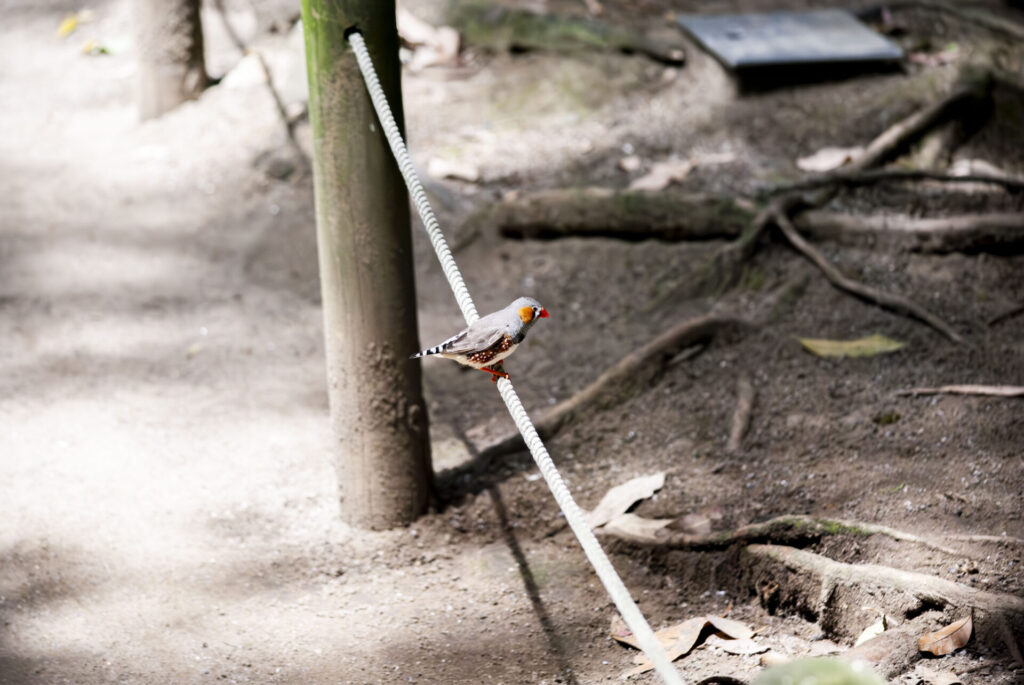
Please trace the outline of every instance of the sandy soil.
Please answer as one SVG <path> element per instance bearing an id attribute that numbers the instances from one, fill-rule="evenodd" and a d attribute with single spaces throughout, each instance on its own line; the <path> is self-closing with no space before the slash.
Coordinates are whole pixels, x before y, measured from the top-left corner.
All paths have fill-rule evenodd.
<path id="1" fill-rule="evenodd" d="M 633 655 L 607 636 L 613 610 L 525 453 L 475 466 L 459 436 L 481 424 L 504 431 L 511 423 L 487 378 L 435 359 L 423 364 L 440 494 L 436 508 L 409 529 L 378 533 L 351 530 L 339 521 L 327 413 L 311 190 L 258 69 L 232 46 L 214 13 L 205 15 L 212 73 L 225 79 L 201 98 L 156 121 L 137 123 L 128 0 L 91 2 L 96 18 L 62 41 L 55 29 L 72 2 L 17 0 L 0 5 L 0 503 L 0 683 L 379 683 L 592 683 L 616 680 Z M 713 507 L 725 528 L 788 513 L 811 513 L 884 524 L 940 539 L 951 534 L 1024 534 L 1024 410 L 1019 400 L 953 397 L 897 398 L 893 391 L 917 385 L 1024 382 L 1024 315 L 988 327 L 985 321 L 1024 300 L 1024 257 L 1011 255 L 919 255 L 821 246 L 835 263 L 869 282 L 913 296 L 970 337 L 973 347 L 958 347 L 923 326 L 836 292 L 799 256 L 774 243 L 759 251 L 738 287 L 713 296 L 694 287 L 702 264 L 719 245 L 589 240 L 510 242 L 484 233 L 457 255 L 482 312 L 524 293 L 536 296 L 552 311 L 508 365 L 527 407 L 534 412 L 569 396 L 634 347 L 680 319 L 715 309 L 767 321 L 755 331 L 725 337 L 673 364 L 656 382 L 618 407 L 582 418 L 553 440 L 551 449 L 581 506 L 592 507 L 608 488 L 636 475 L 665 470 L 666 487 L 637 510 L 646 516 L 676 516 Z M 481 182 L 432 181 L 440 214 L 455 235 L 466 213 L 510 191 L 570 183 L 625 185 L 630 178 L 616 164 L 631 149 L 648 162 L 673 155 L 732 151 L 735 163 L 699 169 L 684 182 L 692 190 L 749 193 L 762 182 L 798 177 L 793 161 L 824 146 L 861 143 L 949 87 L 956 64 L 741 97 L 720 67 L 691 46 L 687 66 L 676 70 L 628 55 L 466 54 L 464 66 L 405 74 L 410 143 L 421 168 L 434 158 L 475 164 Z M 822 627 L 796 616 L 770 614 L 740 585 L 729 554 L 695 555 L 612 546 L 614 563 L 655 627 L 710 611 L 745 620 L 777 651 L 798 656 L 819 648 Z M 1024 594 L 1021 546 L 955 543 L 956 557 L 877 537 L 831 540 L 815 549 L 843 561 L 884 563 L 1015 596 Z M 271 3 L 234 4 L 230 19 L 268 55 L 287 101 L 301 102 L 301 70 L 288 35 L 289 11 Z M 992 122 L 960 152 L 1024 175 L 1019 94 L 1003 92 Z M 459 314 L 422 234 L 416 234 L 421 340 L 432 343 L 459 327 Z M 961 673 L 967 684 L 1024 682 L 1005 649 L 974 643 L 932 666 Z M 829 362 L 803 352 L 795 336 L 849 338 L 878 332 L 908 343 L 897 355 Z M 678 664 L 690 681 L 722 673 L 750 678 L 759 660 L 703 647 Z M 746 374 L 757 389 L 753 421 L 739 454 L 724 451 L 738 376 Z M 989 193 L 940 199 L 944 206 L 1024 211 L 1019 196 Z M 110 56 L 84 56 L 80 46 L 92 37 L 110 44 Z M 902 205 L 907 197 L 880 191 L 853 202 Z M 643 3 L 646 19 L 657 20 L 661 3 Z M 862 607 L 865 627 L 879 607 Z"/>

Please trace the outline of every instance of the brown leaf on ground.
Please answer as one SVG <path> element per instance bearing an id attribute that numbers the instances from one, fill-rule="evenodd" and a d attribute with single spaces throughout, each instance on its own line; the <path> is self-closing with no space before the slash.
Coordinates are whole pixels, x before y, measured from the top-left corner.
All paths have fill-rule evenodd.
<path id="1" fill-rule="evenodd" d="M 682 622 L 655 632 L 657 638 L 665 648 L 670 662 L 689 653 L 697 646 L 706 627 L 711 626 L 719 635 L 708 635 L 708 640 L 725 650 L 738 654 L 753 654 L 767 650 L 767 647 L 761 648 L 750 640 L 754 631 L 741 622 L 712 615 L 692 617 Z M 611 636 L 621 643 L 639 648 L 632 635 L 621 621 L 612 620 Z M 634 657 L 635 668 L 623 673 L 623 677 L 627 678 L 653 669 L 653 665 L 644 653 L 640 653 Z M 728 650 L 723 643 L 731 643 Z M 725 639 L 720 636 L 733 639 Z"/>
<path id="2" fill-rule="evenodd" d="M 973 627 L 971 616 L 967 616 L 937 631 L 925 634 L 920 637 L 918 642 L 919 650 L 939 656 L 948 654 L 964 646 L 970 639 Z"/>
<path id="3" fill-rule="evenodd" d="M 749 639 L 754 635 L 754 631 L 745 624 L 738 621 L 717 616 L 709 616 L 707 618 L 708 622 L 720 633 L 731 639 Z"/>

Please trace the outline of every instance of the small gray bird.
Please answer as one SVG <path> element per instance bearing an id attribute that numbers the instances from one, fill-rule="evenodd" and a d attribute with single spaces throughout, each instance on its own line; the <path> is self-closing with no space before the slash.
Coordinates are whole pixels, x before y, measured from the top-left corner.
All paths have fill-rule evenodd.
<path id="1" fill-rule="evenodd" d="M 492 381 L 496 382 L 499 377 L 510 378 L 501 365 L 501 361 L 512 353 L 524 339 L 527 331 L 540 318 L 549 317 L 547 310 L 534 298 L 520 297 L 504 308 L 481 318 L 465 329 L 440 344 L 412 355 L 412 359 L 433 355 L 439 355 L 457 362 L 493 374 Z"/>

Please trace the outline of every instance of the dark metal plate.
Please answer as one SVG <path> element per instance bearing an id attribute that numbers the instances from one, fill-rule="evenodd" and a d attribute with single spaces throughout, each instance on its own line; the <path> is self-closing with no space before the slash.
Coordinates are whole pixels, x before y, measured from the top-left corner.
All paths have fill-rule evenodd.
<path id="1" fill-rule="evenodd" d="M 901 48 L 870 29 L 849 13 L 841 10 L 754 13 L 722 15 L 680 15 L 677 22 L 721 62 L 730 68 L 763 67 L 772 65 L 886 61 L 898 60 L 904 55 Z"/>

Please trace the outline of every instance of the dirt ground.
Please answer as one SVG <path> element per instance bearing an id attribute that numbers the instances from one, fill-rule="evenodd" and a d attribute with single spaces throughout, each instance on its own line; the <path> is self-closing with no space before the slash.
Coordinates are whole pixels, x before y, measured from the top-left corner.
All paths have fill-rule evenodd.
<path id="1" fill-rule="evenodd" d="M 55 30 L 73 2 L 8 0 L 0 5 L 0 627 L 0 683 L 590 683 L 616 681 L 635 655 L 607 634 L 614 610 L 526 453 L 475 463 L 461 435 L 508 430 L 512 423 L 488 379 L 441 360 L 423 362 L 439 497 L 434 509 L 408 529 L 370 533 L 339 522 L 328 421 L 310 177 L 288 138 L 257 63 L 232 45 L 216 12 L 204 11 L 210 72 L 223 79 L 200 98 L 153 122 L 136 121 L 130 2 L 93 0 L 94 17 L 62 41 Z M 678 321 L 712 310 L 763 322 L 690 351 L 619 406 L 580 417 L 548 444 L 581 507 L 593 507 L 610 487 L 636 476 L 665 470 L 666 486 L 635 512 L 652 518 L 715 510 L 721 530 L 790 513 L 879 523 L 941 541 L 956 555 L 883 537 L 832 536 L 807 548 L 840 561 L 883 564 L 1022 598 L 1024 548 L 1005 541 L 963 542 L 952 535 L 1024 536 L 1024 406 L 1019 399 L 951 396 L 900 397 L 898 389 L 954 383 L 1024 384 L 1024 315 L 986 323 L 1024 300 L 1024 255 L 924 254 L 819 245 L 833 263 L 866 282 L 912 297 L 950 322 L 972 345 L 958 346 L 924 325 L 839 293 L 801 256 L 774 239 L 763 243 L 735 287 L 714 294 L 698 287 L 702 266 L 723 243 L 626 242 L 576 238 L 546 242 L 459 235 L 462 218 L 509 192 L 564 185 L 627 185 L 620 159 L 637 153 L 645 165 L 672 156 L 733 152 L 734 162 L 698 168 L 682 182 L 685 189 L 751 197 L 762 184 L 801 177 L 794 161 L 827 145 L 858 145 L 947 91 L 982 30 L 909 13 L 908 46 L 925 28 L 959 49 L 950 62 L 796 88 L 741 94 L 725 71 L 691 44 L 681 68 L 622 53 L 495 54 L 470 47 L 461 64 L 404 73 L 410 147 L 421 170 L 437 159 L 475 166 L 477 182 L 433 179 L 430 188 L 447 232 L 466 240 L 457 257 L 481 312 L 497 308 L 521 293 L 536 296 L 551 312 L 506 366 L 532 414 L 570 396 L 627 353 Z M 608 543 L 612 560 L 654 628 L 709 612 L 745 621 L 775 652 L 795 656 L 849 647 L 850 631 L 764 605 L 742 579 L 735 551 L 687 552 Z M 286 103 L 301 108 L 303 76 L 287 3 L 227 3 L 237 31 L 266 54 Z M 1024 176 L 1024 98 L 1003 88 L 990 123 L 955 153 Z M 858 192 L 839 206 L 908 206 L 925 215 L 960 209 L 1023 212 L 1022 196 L 989 189 L 951 195 L 928 189 Z M 418 225 L 415 241 L 421 341 L 434 344 L 461 325 L 460 314 Z M 1024 683 L 1005 643 L 975 640 L 954 654 L 927 663 L 971 683 Z M 824 360 L 804 352 L 795 337 L 854 338 L 874 332 L 908 343 L 900 352 L 864 359 Z M 676 663 L 689 683 L 720 673 L 750 680 L 760 670 L 759 655 L 737 656 L 707 645 Z M 738 453 L 724 450 L 741 375 L 751 378 L 756 395 L 750 428 Z M 609 16 L 665 27 L 667 3 L 641 2 L 636 14 L 608 1 Z M 938 629 L 952 613 L 928 607 L 909 619 Z M 851 607 L 850 623 L 868 625 L 888 606 Z M 87 57 L 81 45 L 94 38 L 111 54 Z M 433 21 L 437 4 L 408 3 Z M 308 147 L 308 126 L 300 121 L 296 138 Z"/>

